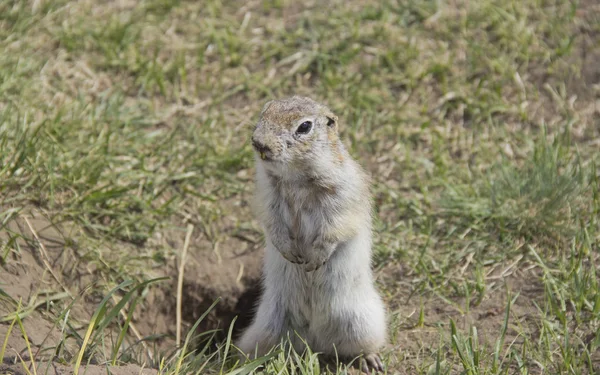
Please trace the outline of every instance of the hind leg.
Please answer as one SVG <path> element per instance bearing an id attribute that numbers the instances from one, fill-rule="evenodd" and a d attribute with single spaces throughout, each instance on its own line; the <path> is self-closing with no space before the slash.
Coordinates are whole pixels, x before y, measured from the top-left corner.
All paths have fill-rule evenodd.
<path id="1" fill-rule="evenodd" d="M 275 347 L 281 344 L 283 348 L 289 349 L 290 344 L 297 353 L 302 353 L 306 348 L 305 342 L 298 332 L 289 328 L 287 324 L 284 324 L 281 329 L 275 330 L 270 327 L 263 325 L 261 321 L 257 320 L 242 334 L 236 345 L 244 354 L 251 358 L 257 358 L 265 355 Z"/>
<path id="2" fill-rule="evenodd" d="M 346 302 L 327 311 L 317 325 L 311 325 L 311 336 L 317 340 L 311 346 L 315 350 L 331 355 L 338 355 L 344 362 L 351 361 L 357 357 L 362 356 L 358 365 L 365 372 L 372 370 L 376 372 L 383 370 L 383 365 L 378 352 L 386 341 L 386 326 L 385 311 L 382 303 L 374 289 L 368 288 L 366 290 L 356 291 L 362 298 L 354 299 L 348 298 Z"/>
<path id="3" fill-rule="evenodd" d="M 366 372 L 364 373 L 370 374 L 372 369 L 375 372 L 384 372 L 384 366 L 380 356 L 378 353 L 372 353 L 367 355 L 366 355 L 361 359 L 360 363 L 360 367 L 361 371 Z"/>
<path id="4" fill-rule="evenodd" d="M 319 359 L 323 368 L 327 368 L 332 372 L 336 374 L 339 364 L 351 365 L 355 368 L 369 375 L 373 373 L 381 373 L 385 372 L 385 368 L 381 359 L 380 355 L 376 353 L 365 355 L 359 358 L 347 356 L 338 357 L 331 355 L 322 355 Z"/>
<path id="5" fill-rule="evenodd" d="M 292 316 L 285 316 L 282 309 L 276 306 L 270 306 L 265 303 L 261 303 L 254 321 L 241 336 L 236 345 L 243 353 L 251 358 L 261 357 L 268 353 L 272 349 L 281 343 L 282 348 L 289 348 L 290 344 L 297 353 L 302 353 L 306 348 L 303 331 L 302 329 L 295 329 L 290 322 L 296 319 Z"/>
<path id="6" fill-rule="evenodd" d="M 304 335 L 308 323 L 300 312 L 302 306 L 298 303 L 307 299 L 301 292 L 306 289 L 302 277 L 306 277 L 306 273 L 298 266 L 285 260 L 278 250 L 269 243 L 267 243 L 265 262 L 265 278 L 263 282 L 264 290 L 254 321 L 241 337 L 237 345 L 245 354 L 261 356 L 267 353 L 284 339 L 286 343 L 291 343 L 296 351 L 303 350 L 304 344 L 297 334 Z"/>
<path id="7" fill-rule="evenodd" d="M 241 336 L 236 345 L 244 354 L 254 358 L 263 356 L 279 343 L 286 329 L 285 324 L 285 317 L 283 316 L 282 309 L 275 305 L 268 306 L 268 301 L 262 299 L 255 317 L 252 323 Z"/>
<path id="8" fill-rule="evenodd" d="M 251 325 L 244 333 L 238 341 L 237 346 L 241 351 L 244 354 L 252 358 L 254 358 L 262 356 L 269 352 L 278 342 L 275 336 L 261 329 L 256 325 Z"/>

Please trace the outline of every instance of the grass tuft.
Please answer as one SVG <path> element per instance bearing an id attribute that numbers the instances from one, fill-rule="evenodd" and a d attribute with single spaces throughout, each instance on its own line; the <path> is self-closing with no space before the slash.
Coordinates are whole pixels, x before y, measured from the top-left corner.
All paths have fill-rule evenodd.
<path id="1" fill-rule="evenodd" d="M 485 179 L 471 185 L 448 186 L 440 202 L 444 214 L 450 216 L 458 216 L 473 223 L 466 225 L 480 226 L 481 230 L 497 232 L 499 236 L 507 235 L 532 241 L 543 239 L 557 241 L 571 237 L 576 233 L 578 221 L 591 215 L 588 204 L 592 185 L 589 179 L 591 175 L 564 136 L 549 142 L 544 134 L 535 146 L 532 155 L 519 166 L 505 159 L 490 168 Z"/>

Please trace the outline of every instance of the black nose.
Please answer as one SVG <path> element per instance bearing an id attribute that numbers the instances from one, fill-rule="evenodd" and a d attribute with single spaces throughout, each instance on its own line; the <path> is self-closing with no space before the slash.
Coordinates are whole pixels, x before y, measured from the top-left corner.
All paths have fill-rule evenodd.
<path id="1" fill-rule="evenodd" d="M 266 145 L 265 145 L 253 137 L 252 140 L 252 144 L 255 149 L 260 153 L 266 153 L 271 151 L 269 147 Z"/>

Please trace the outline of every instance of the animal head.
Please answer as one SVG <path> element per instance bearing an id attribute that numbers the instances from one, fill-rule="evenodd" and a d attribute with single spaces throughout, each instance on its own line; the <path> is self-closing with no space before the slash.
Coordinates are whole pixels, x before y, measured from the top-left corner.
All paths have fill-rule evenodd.
<path id="1" fill-rule="evenodd" d="M 330 150 L 337 150 L 339 141 L 338 134 L 338 119 L 328 107 L 309 98 L 295 96 L 266 103 L 261 112 L 259 119 L 252 136 L 252 144 L 259 157 L 265 164 L 275 168 L 283 166 L 300 168 L 308 166 L 320 157 L 330 157 Z"/>

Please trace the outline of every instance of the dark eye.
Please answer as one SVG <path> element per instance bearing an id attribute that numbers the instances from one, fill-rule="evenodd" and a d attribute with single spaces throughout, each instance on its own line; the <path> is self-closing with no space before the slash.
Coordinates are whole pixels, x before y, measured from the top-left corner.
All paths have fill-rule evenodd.
<path id="1" fill-rule="evenodd" d="M 306 121 L 299 125 L 299 126 L 296 131 L 297 134 L 305 134 L 309 132 L 311 130 L 312 126 L 312 122 L 310 121 Z"/>

